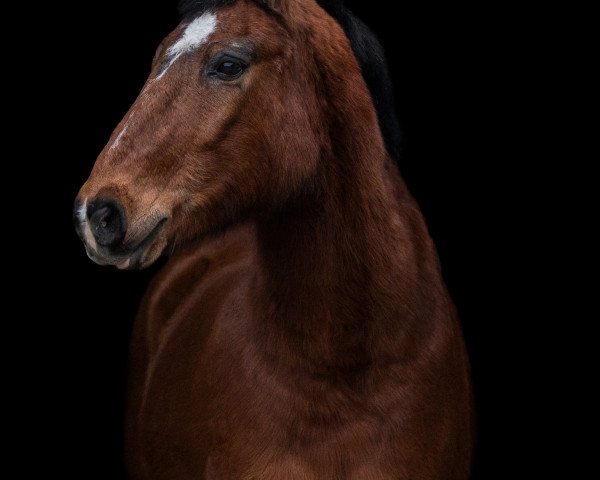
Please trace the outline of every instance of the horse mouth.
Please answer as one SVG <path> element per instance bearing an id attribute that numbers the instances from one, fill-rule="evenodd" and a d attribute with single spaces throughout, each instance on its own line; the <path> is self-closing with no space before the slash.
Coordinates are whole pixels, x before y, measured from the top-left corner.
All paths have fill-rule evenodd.
<path id="1" fill-rule="evenodd" d="M 106 266 L 114 266 L 121 270 L 129 270 L 142 269 L 149 266 L 156 261 L 164 249 L 166 242 L 164 235 L 160 235 L 163 231 L 168 218 L 161 218 L 149 231 L 143 238 L 132 245 L 123 244 L 125 245 L 109 252 L 101 251 L 93 248 L 86 243 L 86 252 L 89 258 L 99 265 Z"/>

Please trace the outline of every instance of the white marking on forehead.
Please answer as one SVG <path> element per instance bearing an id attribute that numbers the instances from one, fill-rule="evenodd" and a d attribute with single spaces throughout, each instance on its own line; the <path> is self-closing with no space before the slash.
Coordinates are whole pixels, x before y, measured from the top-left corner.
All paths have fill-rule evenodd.
<path id="1" fill-rule="evenodd" d="M 161 73 L 155 78 L 160 79 L 170 67 L 181 55 L 199 47 L 205 43 L 216 28 L 217 22 L 217 16 L 211 12 L 207 12 L 202 15 L 191 22 L 185 29 L 183 34 L 172 46 L 167 49 L 167 56 L 166 65 L 161 68 Z"/>
<path id="2" fill-rule="evenodd" d="M 166 51 L 170 55 L 180 55 L 198 47 L 202 45 L 214 31 L 217 23 L 217 18 L 215 14 L 210 12 L 207 12 L 194 20 L 187 26 L 181 38 Z"/>

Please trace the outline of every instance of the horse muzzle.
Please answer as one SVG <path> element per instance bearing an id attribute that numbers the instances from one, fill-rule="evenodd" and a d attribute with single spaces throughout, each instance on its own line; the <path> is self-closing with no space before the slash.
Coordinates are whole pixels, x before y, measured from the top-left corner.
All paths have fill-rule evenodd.
<path id="1" fill-rule="evenodd" d="M 147 267 L 158 258 L 166 245 L 165 225 L 168 219 L 165 215 L 152 214 L 135 221 L 129 221 L 124 207 L 116 200 L 112 198 L 97 198 L 90 201 L 75 200 L 73 216 L 76 231 L 84 244 L 88 257 L 99 265 L 111 265 L 121 269 L 134 269 Z"/>

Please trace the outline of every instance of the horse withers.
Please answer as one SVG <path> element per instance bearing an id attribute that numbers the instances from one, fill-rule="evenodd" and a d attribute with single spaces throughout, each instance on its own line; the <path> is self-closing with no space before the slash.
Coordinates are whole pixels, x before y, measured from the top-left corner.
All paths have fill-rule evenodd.
<path id="1" fill-rule="evenodd" d="M 169 259 L 152 283 L 139 310 L 133 332 L 126 425 L 126 458 L 131 479 L 317 480 L 432 479 L 467 480 L 473 443 L 468 365 L 460 327 L 440 273 L 436 252 L 417 206 L 400 177 L 397 166 L 397 121 L 392 111 L 387 71 L 377 41 L 364 25 L 337 1 L 293 0 L 206 0 L 181 2 L 182 22 L 159 46 L 146 85 L 97 160 L 75 203 L 76 226 L 91 260 L 123 269 L 146 268 L 164 254 Z"/>

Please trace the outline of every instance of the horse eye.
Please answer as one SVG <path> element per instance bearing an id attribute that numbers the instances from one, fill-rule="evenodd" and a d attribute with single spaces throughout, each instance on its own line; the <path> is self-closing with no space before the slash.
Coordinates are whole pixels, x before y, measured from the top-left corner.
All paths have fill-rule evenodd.
<path id="1" fill-rule="evenodd" d="M 238 61 L 233 59 L 224 59 L 217 65 L 216 72 L 221 79 L 226 80 L 231 80 L 236 79 L 243 73 L 245 69 L 245 65 Z"/>

